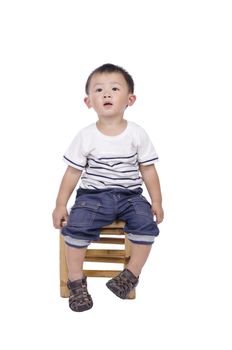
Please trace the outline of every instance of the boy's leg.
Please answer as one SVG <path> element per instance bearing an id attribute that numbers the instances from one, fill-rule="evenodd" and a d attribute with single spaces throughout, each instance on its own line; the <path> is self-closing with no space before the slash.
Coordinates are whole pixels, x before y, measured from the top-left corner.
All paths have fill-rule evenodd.
<path id="1" fill-rule="evenodd" d="M 127 266 L 128 271 L 129 270 L 137 277 L 139 276 L 141 272 L 143 267 L 146 262 L 151 250 L 152 245 L 150 244 L 138 244 L 131 242 L 130 241 L 131 254 L 129 262 Z"/>
<path id="2" fill-rule="evenodd" d="M 131 290 L 135 288 L 139 281 L 139 276 L 151 250 L 151 247 L 154 241 L 154 237 L 158 235 L 159 231 L 154 219 L 149 202 L 139 193 L 135 193 L 122 199 L 120 209 L 121 209 L 120 216 L 117 218 L 123 220 L 127 223 L 124 228 L 124 232 L 126 233 L 131 245 L 131 257 L 126 269 L 117 276 L 107 282 L 107 286 L 114 294 L 123 299 L 127 298 Z"/>
<path id="3" fill-rule="evenodd" d="M 79 248 L 70 246 L 66 243 L 65 248 L 66 259 L 68 270 L 68 280 L 67 285 L 70 291 L 69 303 L 69 307 L 74 311 L 78 312 L 82 312 L 91 309 L 93 305 L 93 302 L 91 296 L 88 292 L 87 286 L 87 282 L 86 278 L 83 273 L 83 265 L 87 247 Z"/>
<path id="4" fill-rule="evenodd" d="M 80 248 L 76 247 L 69 246 L 68 244 L 65 244 L 65 252 L 67 265 L 68 271 L 68 277 L 71 282 L 77 280 L 81 279 L 84 277 L 83 272 L 83 266 L 84 260 L 86 253 L 87 247 Z"/>
<path id="5" fill-rule="evenodd" d="M 112 292 L 122 299 L 126 299 L 130 293 L 137 285 L 139 281 L 139 276 L 151 250 L 151 245 L 139 244 L 134 243 L 130 242 L 131 246 L 131 256 L 128 264 L 126 268 L 117 276 L 108 281 L 106 285 Z"/>

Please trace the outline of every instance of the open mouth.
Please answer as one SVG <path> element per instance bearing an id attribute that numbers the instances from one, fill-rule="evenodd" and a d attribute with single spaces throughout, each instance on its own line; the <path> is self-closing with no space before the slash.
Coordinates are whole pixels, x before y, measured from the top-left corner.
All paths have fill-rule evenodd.
<path id="1" fill-rule="evenodd" d="M 110 102 L 106 102 L 105 101 L 104 106 L 111 106 L 114 105 Z"/>

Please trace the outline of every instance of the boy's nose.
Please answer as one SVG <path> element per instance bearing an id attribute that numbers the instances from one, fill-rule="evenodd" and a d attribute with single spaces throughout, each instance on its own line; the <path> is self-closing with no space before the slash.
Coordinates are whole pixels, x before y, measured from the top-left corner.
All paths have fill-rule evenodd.
<path id="1" fill-rule="evenodd" d="M 104 93 L 104 98 L 111 98 L 111 94 L 109 92 L 105 92 L 107 93 Z"/>

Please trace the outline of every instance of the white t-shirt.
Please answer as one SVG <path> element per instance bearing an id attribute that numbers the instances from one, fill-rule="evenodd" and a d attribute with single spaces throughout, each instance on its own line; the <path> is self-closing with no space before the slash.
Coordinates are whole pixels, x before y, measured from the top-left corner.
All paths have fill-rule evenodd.
<path id="1" fill-rule="evenodd" d="M 81 182 L 80 187 L 86 189 L 103 189 L 115 187 L 117 188 L 134 189 L 141 187 L 143 182 L 139 172 L 139 165 L 152 165 L 158 158 L 157 154 L 151 141 L 145 130 L 134 122 L 128 121 L 126 129 L 120 134 L 116 136 L 107 136 L 100 132 L 94 123 L 82 129 L 75 137 L 65 154 L 63 159 L 68 165 L 83 171 L 81 178 Z"/>

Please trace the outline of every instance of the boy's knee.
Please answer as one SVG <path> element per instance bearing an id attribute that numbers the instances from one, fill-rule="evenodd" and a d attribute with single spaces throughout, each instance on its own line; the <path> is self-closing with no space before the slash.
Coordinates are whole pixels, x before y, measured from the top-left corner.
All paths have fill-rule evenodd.
<path id="1" fill-rule="evenodd" d="M 78 239 L 68 236 L 64 236 L 64 240 L 67 245 L 78 248 L 86 248 L 90 245 L 91 241 L 90 240 L 86 240 Z"/>
<path id="2" fill-rule="evenodd" d="M 154 241 L 155 237 L 153 236 L 146 235 L 142 235 L 129 233 L 128 232 L 127 237 L 132 243 L 140 244 L 151 245 L 155 242 Z"/>

